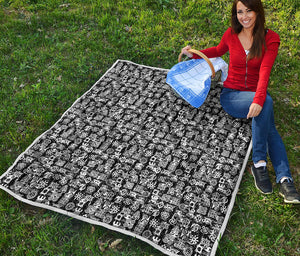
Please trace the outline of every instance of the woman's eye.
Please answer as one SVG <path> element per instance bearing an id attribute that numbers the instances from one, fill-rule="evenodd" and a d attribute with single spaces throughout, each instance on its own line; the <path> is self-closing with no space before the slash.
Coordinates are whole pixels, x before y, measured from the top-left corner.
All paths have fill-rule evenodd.
<path id="1" fill-rule="evenodd" d="M 247 12 L 252 12 L 252 10 L 248 9 Z"/>

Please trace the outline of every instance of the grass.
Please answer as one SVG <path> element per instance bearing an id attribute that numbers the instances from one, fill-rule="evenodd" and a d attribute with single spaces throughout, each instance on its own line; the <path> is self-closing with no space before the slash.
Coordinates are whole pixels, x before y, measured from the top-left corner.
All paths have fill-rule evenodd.
<path id="1" fill-rule="evenodd" d="M 94 84 L 105 71 L 118 59 L 127 59 L 141 64 L 165 68 L 171 68 L 176 62 L 180 49 L 188 43 L 199 49 L 216 45 L 229 24 L 231 1 L 227 0 L 208 1 L 174 0 L 93 0 L 76 0 L 67 2 L 60 0 L 18 0 L 12 1 L 0 0 L 0 154 L 0 174 L 5 172 L 21 152 L 25 150 L 37 136 L 49 128 L 74 101 Z M 147 244 L 138 240 L 103 228 L 78 221 L 56 213 L 28 206 L 16 200 L 3 191 L 0 191 L 0 255 L 163 255 Z M 272 195 L 264 196 L 258 193 L 254 186 L 248 165 L 225 233 L 218 248 L 217 255 L 300 255 L 300 207 L 284 204 L 278 194 L 278 186 Z M 279 33 L 281 37 L 281 48 L 271 75 L 269 90 L 275 102 L 275 117 L 278 129 L 285 143 L 295 184 L 300 187 L 300 127 L 299 49 L 300 19 L 299 2 L 292 0 L 264 0 L 269 28 Z M 109 248 L 110 243 L 117 239 L 123 240 L 116 248 Z M 106 250 L 101 252 L 99 244 Z"/>

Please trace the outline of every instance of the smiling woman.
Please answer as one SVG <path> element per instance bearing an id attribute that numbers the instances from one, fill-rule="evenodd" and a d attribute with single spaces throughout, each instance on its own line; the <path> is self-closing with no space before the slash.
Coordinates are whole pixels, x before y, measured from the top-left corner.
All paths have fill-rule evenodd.
<path id="1" fill-rule="evenodd" d="M 296 190 L 293 183 L 285 147 L 280 136 L 277 131 L 274 122 L 273 101 L 270 95 L 267 91 L 271 70 L 277 56 L 280 41 L 279 34 L 265 28 L 265 20 L 264 9 L 261 0 L 234 0 L 231 13 L 231 23 L 232 27 L 227 29 L 222 38 L 218 46 L 209 48 L 201 51 L 209 58 L 220 57 L 229 51 L 230 57 L 228 76 L 224 84 L 220 99 L 224 110 L 229 114 L 236 118 L 252 118 L 253 160 L 252 172 L 257 189 L 264 194 L 271 194 L 273 190 L 268 171 L 266 167 L 268 154 L 271 159 L 276 175 L 276 182 L 280 184 L 280 195 L 284 197 L 284 202 L 291 203 L 300 204 L 300 196 Z M 193 58 L 201 58 L 197 55 L 189 52 L 191 46 L 187 46 L 182 49 L 182 53 Z"/>

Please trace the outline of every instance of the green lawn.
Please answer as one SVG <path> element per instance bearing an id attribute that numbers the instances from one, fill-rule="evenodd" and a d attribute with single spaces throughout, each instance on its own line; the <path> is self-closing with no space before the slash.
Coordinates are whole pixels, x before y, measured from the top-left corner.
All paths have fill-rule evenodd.
<path id="1" fill-rule="evenodd" d="M 117 59 L 126 59 L 141 64 L 165 68 L 170 68 L 176 64 L 178 55 L 182 47 L 189 43 L 198 49 L 216 45 L 229 24 L 231 1 L 227 0 L 97 0 L 76 0 L 72 1 L 52 0 L 0 0 L 0 155 L 0 175 L 5 172 L 14 161 L 41 133 L 50 128 L 75 100 L 91 87 Z M 69 218 L 60 214 L 28 206 L 16 200 L 1 190 L 0 195 L 0 255 L 140 255 L 145 256 L 163 255 L 147 244 L 131 237 Z M 217 255 L 300 255 L 300 206 L 285 205 L 278 194 L 276 183 L 273 195 L 263 196 L 255 188 L 252 177 L 249 172 L 249 162 L 225 233 L 220 243 Z M 300 188 L 300 106 L 299 67 L 300 51 L 299 39 L 300 29 L 300 3 L 295 0 L 264 0 L 268 27 L 281 35 L 281 47 L 271 76 L 269 90 L 275 102 L 275 117 L 278 129 L 285 143 L 296 187 Z M 118 239 L 123 239 L 115 248 L 109 248 L 110 243 Z M 101 252 L 99 244 L 106 251 Z M 273 171 L 271 177 L 275 178 Z"/>

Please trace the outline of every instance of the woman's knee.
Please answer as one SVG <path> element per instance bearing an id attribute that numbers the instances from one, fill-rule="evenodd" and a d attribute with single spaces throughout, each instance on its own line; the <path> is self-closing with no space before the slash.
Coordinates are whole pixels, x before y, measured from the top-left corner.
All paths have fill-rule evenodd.
<path id="1" fill-rule="evenodd" d="M 267 94 L 263 107 L 263 109 L 269 110 L 273 110 L 273 100 L 270 95 Z"/>
<path id="2" fill-rule="evenodd" d="M 273 101 L 272 97 L 268 94 L 267 93 L 265 102 L 268 104 L 272 104 L 273 106 Z"/>
<path id="3" fill-rule="evenodd" d="M 259 118 L 257 119 L 263 119 L 270 120 L 270 118 L 273 114 L 273 101 L 271 97 L 272 96 L 267 95 L 266 99 L 263 106 L 262 110 L 258 117 L 255 119 Z"/>

